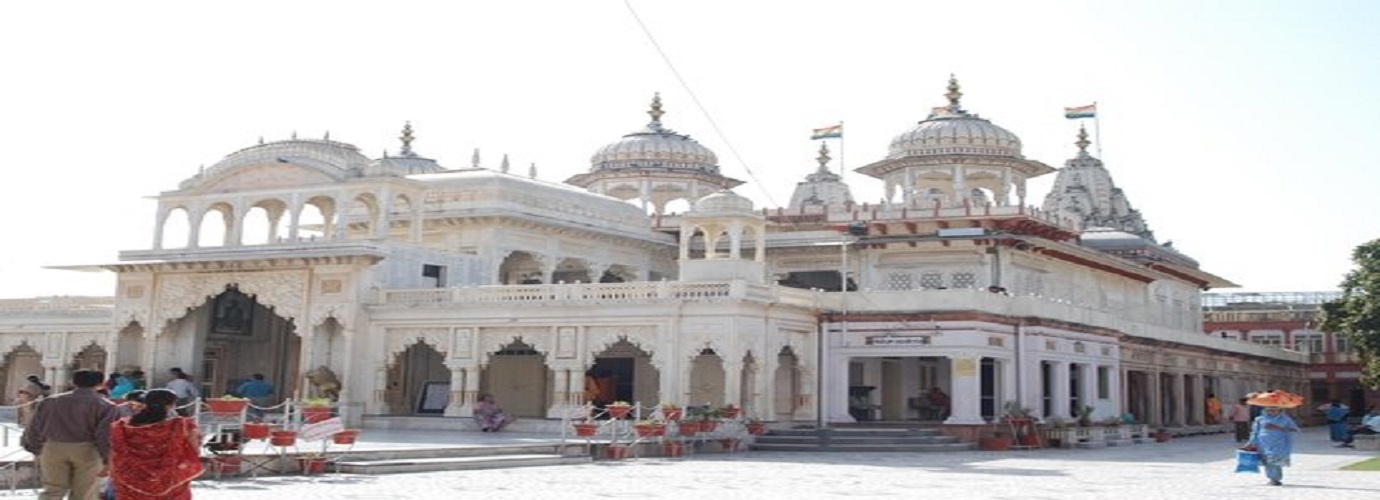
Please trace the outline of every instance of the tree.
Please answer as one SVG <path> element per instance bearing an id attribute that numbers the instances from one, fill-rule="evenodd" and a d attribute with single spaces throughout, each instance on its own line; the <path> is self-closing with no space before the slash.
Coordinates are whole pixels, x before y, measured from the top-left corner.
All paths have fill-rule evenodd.
<path id="1" fill-rule="evenodd" d="M 1319 324 L 1321 330 L 1344 334 L 1352 350 L 1359 355 L 1362 366 L 1361 385 L 1380 390 L 1380 238 L 1360 245 L 1353 251 L 1352 258 L 1356 268 L 1349 272 L 1341 283 L 1342 295 L 1337 299 L 1323 304 Z"/>

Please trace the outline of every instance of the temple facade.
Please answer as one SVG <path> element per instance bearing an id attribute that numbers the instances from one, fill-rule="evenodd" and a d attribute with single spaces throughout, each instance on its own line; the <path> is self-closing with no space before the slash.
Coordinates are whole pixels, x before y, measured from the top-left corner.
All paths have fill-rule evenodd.
<path id="1" fill-rule="evenodd" d="M 414 151 L 412 127 L 404 127 L 398 154 L 369 159 L 354 145 L 323 138 L 262 142 L 233 153 L 158 196 L 150 247 L 121 252 L 116 262 L 94 266 L 119 275 L 113 297 L 0 300 L 0 382 L 11 395 L 27 373 L 64 381 L 75 368 L 145 372 L 159 386 L 172 366 L 192 373 L 207 395 L 225 394 L 251 373 L 263 373 L 288 397 L 316 396 L 322 377 L 340 380 L 339 405 L 355 416 L 466 415 L 479 393 L 498 393 L 509 412 L 533 419 L 560 419 L 591 399 L 590 379 L 605 382 L 604 399 L 688 405 L 737 405 L 752 417 L 783 423 L 925 420 L 974 427 L 1016 410 L 1051 419 L 1123 417 L 1163 426 L 1202 425 L 1206 393 L 1229 399 L 1257 389 L 1307 389 L 1307 357 L 1287 350 L 1203 334 L 1201 291 L 1235 286 L 1155 238 L 1080 135 L 1076 156 L 1061 170 L 1023 156 L 1019 137 L 962 107 L 960 87 L 951 79 L 946 101 L 892 141 L 888 155 L 856 170 L 884 184 L 886 197 L 880 204 L 856 204 L 823 144 L 787 207 L 760 207 L 732 190 L 743 183 L 723 175 L 710 148 L 666 127 L 660 96 L 652 102 L 649 124 L 595 151 L 588 171 L 558 183 L 510 172 L 510 166 L 449 168 Z M 1058 172 L 1054 190 L 1039 208 L 1032 206 L 1029 179 Z M 942 409 L 926 396 L 937 388 L 949 396 Z"/>

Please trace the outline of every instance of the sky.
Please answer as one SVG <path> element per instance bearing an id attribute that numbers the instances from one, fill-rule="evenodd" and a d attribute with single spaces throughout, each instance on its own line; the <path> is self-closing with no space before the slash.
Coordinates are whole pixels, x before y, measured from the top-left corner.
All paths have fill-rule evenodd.
<path id="1" fill-rule="evenodd" d="M 1098 103 L 1101 154 L 1115 181 L 1161 240 L 1199 261 L 1203 269 L 1242 285 L 1237 291 L 1333 291 L 1349 269 L 1351 249 L 1380 235 L 1374 204 L 1380 173 L 1370 162 L 1380 107 L 1380 1 L 1290 1 L 794 1 L 790 2 L 605 0 L 407 1 L 243 1 L 229 2 L 0 2 L 0 170 L 0 298 L 112 295 L 114 275 L 44 268 L 117 262 L 120 251 L 152 248 L 155 196 L 235 151 L 264 140 L 323 136 L 354 144 L 371 158 L 398 149 L 401 126 L 412 122 L 416 151 L 450 168 L 467 168 L 477 148 L 483 166 L 496 169 L 505 153 L 518 173 L 534 163 L 542 180 L 561 181 L 588 169 L 592 153 L 645 125 L 652 94 L 662 94 L 665 126 L 691 136 L 717 153 L 724 174 L 749 182 L 736 191 L 769 208 L 787 204 L 795 184 L 817 168 L 811 129 L 844 122 L 844 142 L 831 144 L 858 201 L 879 201 L 882 182 L 850 171 L 884 157 L 890 142 L 941 104 L 950 73 L 962 84 L 963 107 L 1021 136 L 1025 156 L 1058 167 L 1075 154 L 1076 123 L 1062 117 L 1063 107 Z M 1040 205 L 1055 176 L 1033 179 L 1027 204 Z"/>

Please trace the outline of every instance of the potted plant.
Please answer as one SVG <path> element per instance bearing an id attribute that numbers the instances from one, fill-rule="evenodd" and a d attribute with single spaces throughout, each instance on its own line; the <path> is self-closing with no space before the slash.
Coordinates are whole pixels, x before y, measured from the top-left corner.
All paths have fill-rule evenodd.
<path id="1" fill-rule="evenodd" d="M 1006 431 L 996 430 L 988 433 L 986 436 L 979 438 L 979 448 L 988 451 L 1004 451 L 1009 449 L 1012 444 L 1011 437 Z"/>
<path id="2" fill-rule="evenodd" d="M 697 420 L 688 420 L 682 420 L 677 422 L 677 430 L 680 435 L 685 436 L 693 436 L 700 431 L 702 422 Z"/>
<path id="3" fill-rule="evenodd" d="M 247 407 L 249 402 L 246 398 L 241 398 L 230 395 L 226 395 L 219 398 L 209 398 L 203 400 L 207 407 L 208 413 L 221 414 L 233 414 L 237 415 L 243 412 Z"/>
<path id="4" fill-rule="evenodd" d="M 733 419 L 738 417 L 741 413 L 741 409 L 736 407 L 732 404 L 729 404 L 719 409 L 721 418 L 729 419 Z"/>
<path id="5" fill-rule="evenodd" d="M 625 401 L 615 401 L 605 406 L 609 414 L 610 418 L 617 419 L 625 418 L 631 410 L 632 405 Z"/>
<path id="6" fill-rule="evenodd" d="M 677 421 L 681 419 L 683 415 L 683 409 L 673 403 L 663 403 L 660 407 L 661 414 L 664 419 L 668 421 Z"/>
<path id="7" fill-rule="evenodd" d="M 1095 408 L 1090 405 L 1084 405 L 1077 410 L 1077 422 L 1080 427 L 1087 427 L 1091 426 L 1093 422 L 1092 418 Z"/>
<path id="8" fill-rule="evenodd" d="M 765 434 L 767 429 L 765 423 L 759 420 L 751 419 L 745 423 L 745 428 L 750 435 L 759 436 Z"/>
<path id="9" fill-rule="evenodd" d="M 1173 436 L 1171 432 L 1164 428 L 1159 428 L 1161 429 L 1157 429 L 1153 435 L 1156 442 L 1167 442 L 1171 440 Z"/>
<path id="10" fill-rule="evenodd" d="M 302 416 L 303 421 L 307 423 L 316 423 L 331 418 L 332 414 L 332 405 L 333 401 L 328 398 L 307 398 L 300 401 L 299 406 Z"/>
<path id="11" fill-rule="evenodd" d="M 684 455 L 684 443 L 679 441 L 669 441 L 662 443 L 663 456 L 670 457 L 680 457 Z"/>
<path id="12" fill-rule="evenodd" d="M 256 440 L 261 439 L 267 439 L 270 435 L 271 427 L 268 423 L 254 422 L 245 422 L 241 428 L 243 437 L 247 439 L 252 439 Z"/>
<path id="13" fill-rule="evenodd" d="M 331 438 L 333 443 L 341 445 L 350 445 L 355 444 L 361 431 L 360 429 L 345 429 L 332 434 Z"/>
<path id="14" fill-rule="evenodd" d="M 270 445 L 280 447 L 294 446 L 296 441 L 297 431 L 287 430 L 274 430 L 270 432 Z"/>
<path id="15" fill-rule="evenodd" d="M 649 420 L 643 420 L 634 424 L 634 429 L 639 437 L 650 437 L 663 436 L 665 433 L 665 423 Z"/>
<path id="16" fill-rule="evenodd" d="M 611 443 L 605 450 L 605 456 L 610 459 L 623 459 L 628 458 L 630 451 L 629 445 L 617 443 Z"/>
<path id="17" fill-rule="evenodd" d="M 599 428 L 599 424 L 590 418 L 589 414 L 586 414 L 584 420 L 576 422 L 573 425 L 576 437 L 588 437 L 595 436 Z"/>
<path id="18" fill-rule="evenodd" d="M 295 457 L 300 469 L 303 474 L 319 474 L 324 472 L 326 460 L 326 457 L 312 453 Z"/>

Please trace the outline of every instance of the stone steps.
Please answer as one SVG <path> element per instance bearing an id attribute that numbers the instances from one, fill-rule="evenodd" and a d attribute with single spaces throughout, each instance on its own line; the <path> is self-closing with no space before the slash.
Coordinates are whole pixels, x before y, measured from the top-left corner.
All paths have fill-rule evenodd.
<path id="1" fill-rule="evenodd" d="M 761 451 L 860 452 L 937 452 L 970 450 L 975 448 L 974 444 L 965 442 L 934 429 L 914 428 L 878 428 L 868 429 L 846 428 L 819 429 L 794 429 L 774 430 L 756 438 L 750 449 Z"/>
<path id="2" fill-rule="evenodd" d="M 368 460 L 364 459 L 351 459 L 334 462 L 333 469 L 338 472 L 360 474 L 377 474 L 469 470 L 581 464 L 593 461 L 589 455 L 532 454 L 512 454 L 510 455 L 484 455 L 425 458 L 404 458 Z"/>

